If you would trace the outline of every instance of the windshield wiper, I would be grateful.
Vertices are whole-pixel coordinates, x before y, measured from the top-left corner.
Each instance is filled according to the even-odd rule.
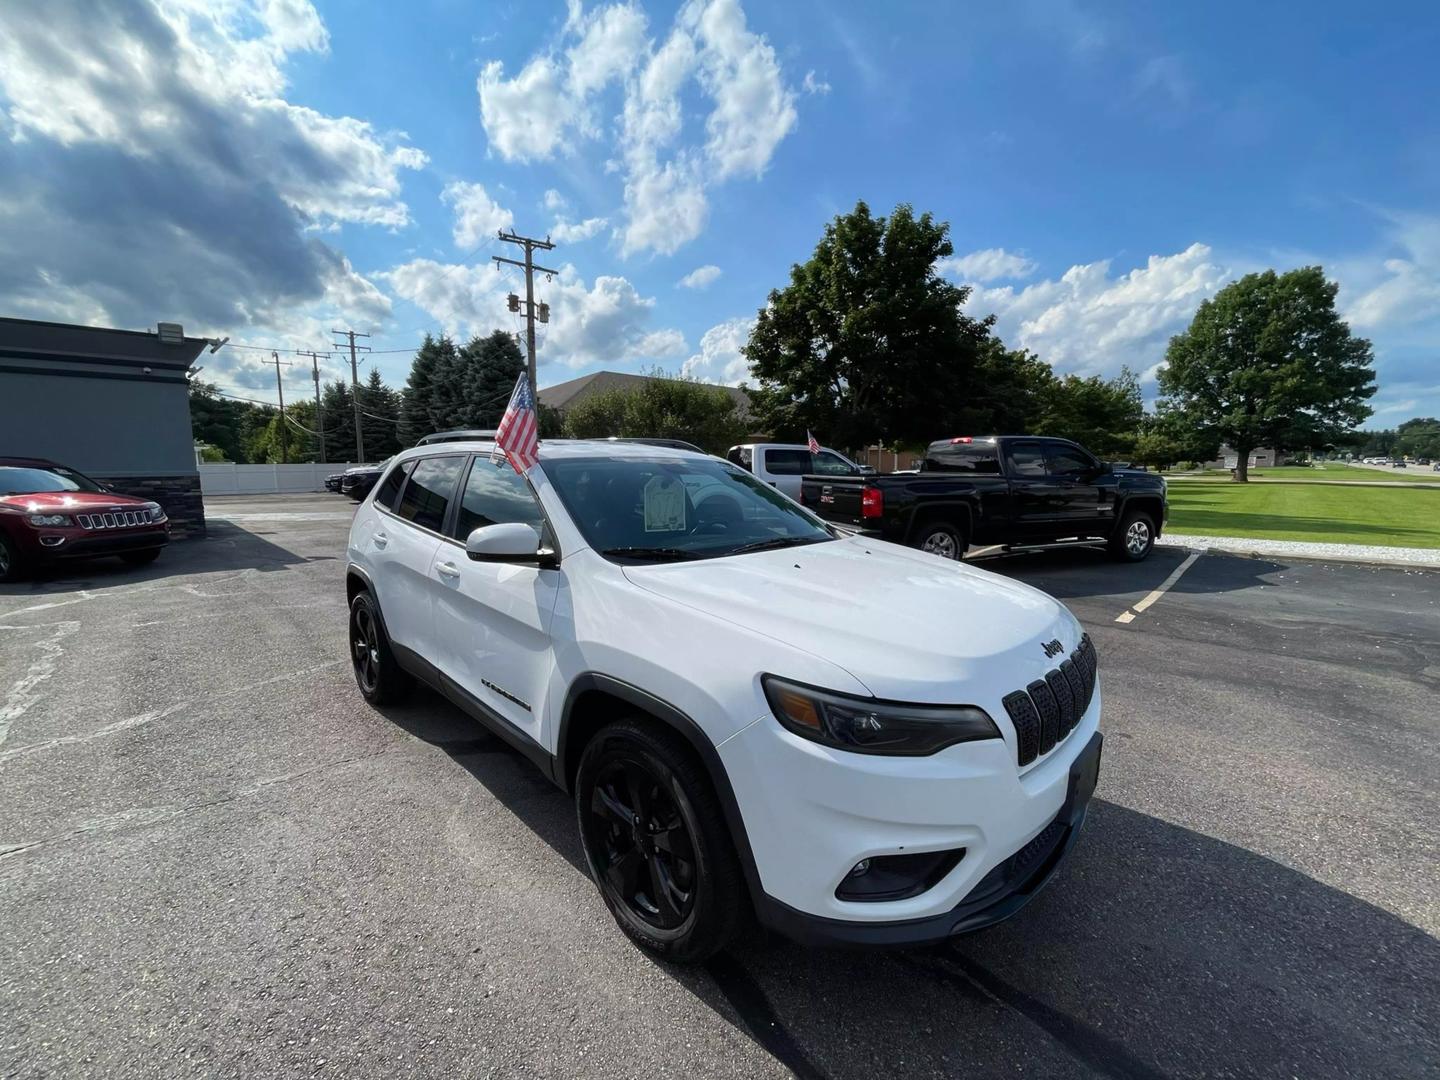
[[[730,550],[727,554],[731,555],[777,549],[787,547],[805,545],[822,542],[829,538],[813,537],[778,536],[745,544]]]
[[[672,547],[656,547],[628,546],[601,550],[601,554],[605,556],[655,560],[656,561],[683,561],[701,558],[696,552]]]

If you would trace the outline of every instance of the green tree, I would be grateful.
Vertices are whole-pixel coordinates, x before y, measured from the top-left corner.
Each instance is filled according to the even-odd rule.
[[[977,355],[977,365],[971,389],[951,402],[949,417],[934,433],[977,434],[983,433],[1010,434],[1045,433],[1043,427],[1046,406],[1059,383],[1049,365],[1028,350],[1008,350],[998,338],[991,336],[981,345]]]
[[[1133,454],[1144,416],[1143,403],[1138,377],[1128,368],[1122,368],[1120,374],[1110,379],[1072,375],[1057,379],[1042,391],[1042,408],[1037,431],[1042,434],[1071,439],[1103,458],[1124,458]]]
[[[224,398],[214,384],[192,380],[189,387],[189,399],[193,439],[217,448],[226,460],[239,463],[248,461],[244,438],[245,431],[244,414],[253,407],[247,403]]]
[[[733,396],[726,390],[688,378],[667,376],[657,370],[649,381],[633,389],[617,390],[593,395],[573,405],[565,415],[565,433],[573,438],[634,437],[682,438],[712,453],[722,453],[744,435],[746,425]]]
[[[431,419],[431,405],[436,374],[447,352],[453,352],[453,344],[446,338],[436,339],[427,333],[413,361],[403,394],[400,431],[400,436],[406,445],[414,445],[421,437],[436,430]]]
[[[902,204],[887,218],[874,216],[862,200],[852,212],[830,221],[810,260],[792,267],[789,286],[772,291],[744,350],[759,385],[752,393],[758,422],[777,436],[799,439],[807,429],[833,445],[856,447],[881,439],[900,444],[921,444],[945,428],[954,404],[976,388],[976,374],[993,319],[974,320],[960,312],[969,290],[946,281],[936,273],[936,261],[953,253],[947,225]]]
[[[1440,419],[1417,417],[1400,424],[1395,433],[1394,452],[1413,457],[1440,458]]]
[[[1189,328],[1171,340],[1159,378],[1165,412],[1188,421],[1200,433],[1227,442],[1237,456],[1236,480],[1248,481],[1248,456],[1256,447],[1270,445],[1278,450],[1331,445],[1371,414],[1366,402],[1375,392],[1370,342],[1353,335],[1334,307],[1338,286],[1326,280],[1321,267],[1307,267],[1280,274],[1272,270],[1244,276],[1201,304]]]
[[[377,368],[372,368],[365,383],[360,388],[361,424],[367,458],[373,461],[385,460],[403,448],[399,432],[401,408],[401,394],[385,384]]]

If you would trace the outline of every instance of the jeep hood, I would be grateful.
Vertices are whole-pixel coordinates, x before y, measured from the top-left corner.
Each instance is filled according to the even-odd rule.
[[[1039,590],[989,572],[896,545],[857,537],[798,547],[691,562],[625,567],[625,577],[638,587],[813,654],[842,667],[882,699],[934,702],[958,701],[967,695],[962,686],[976,682],[1015,690],[1040,677],[1073,650],[1079,639],[1079,625],[1059,602]],[[1065,653],[1050,658],[1043,646],[1058,638]]]

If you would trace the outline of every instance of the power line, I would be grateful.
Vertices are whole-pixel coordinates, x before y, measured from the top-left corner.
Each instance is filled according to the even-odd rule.
[[[359,408],[357,352],[356,337],[371,337],[368,333],[357,334],[352,328],[346,330],[332,330],[332,333],[347,337],[350,354],[352,377],[352,403],[354,407],[357,460],[362,462],[366,460],[364,452],[363,434]],[[359,346],[361,350],[368,352],[369,346]]]

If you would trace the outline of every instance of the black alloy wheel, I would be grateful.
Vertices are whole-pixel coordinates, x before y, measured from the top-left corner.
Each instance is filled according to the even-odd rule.
[[[586,822],[590,850],[596,853],[602,888],[636,918],[661,930],[672,930],[682,925],[694,908],[697,868],[694,844],[673,794],[662,778],[638,757],[617,755],[610,758],[596,776]]]
[[[18,581],[22,574],[22,568],[19,556],[12,542],[4,535],[0,533],[0,583]]]
[[[349,649],[357,685],[365,699],[373,705],[383,705],[399,701],[411,684],[411,679],[396,663],[374,601],[369,592],[361,591],[352,600],[348,622]]]
[[[730,943],[749,918],[750,909],[743,873],[710,778],[689,745],[668,727],[643,716],[611,723],[597,732],[584,748],[576,775],[575,798],[579,828],[590,874],[620,928],[640,946],[674,963],[703,962]]]

